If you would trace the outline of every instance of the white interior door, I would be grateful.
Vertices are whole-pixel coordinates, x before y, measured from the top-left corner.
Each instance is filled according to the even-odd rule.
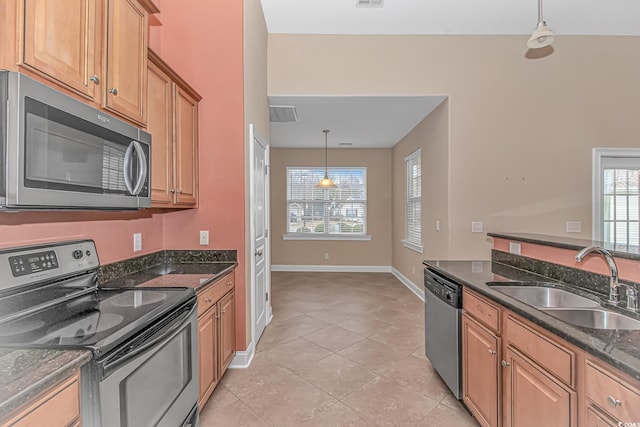
[[[268,169],[269,147],[257,133],[253,125],[250,126],[251,150],[252,154],[251,187],[251,224],[253,259],[252,266],[252,276],[253,284],[252,288],[253,314],[253,334],[254,343],[257,344],[271,316],[269,296],[270,288],[270,250],[268,229],[269,219],[269,188]]]

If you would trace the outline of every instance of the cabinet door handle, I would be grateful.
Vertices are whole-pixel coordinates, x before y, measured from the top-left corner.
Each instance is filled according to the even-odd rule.
[[[225,310],[221,310],[223,311],[220,313],[224,315],[226,312]]]
[[[608,396],[607,398],[607,402],[611,407],[615,408],[622,405],[621,401],[611,396]]]
[[[90,78],[89,76],[89,80],[95,83],[95,84],[99,84],[100,80],[98,76],[94,74]]]
[[[255,256],[260,257],[258,256],[262,256],[263,252],[261,248],[259,251],[258,249],[255,253]]]
[[[496,351],[492,350],[493,349],[488,349],[488,351],[489,355],[494,356],[492,355],[496,355]]]
[[[502,360],[501,364],[503,368],[506,368],[510,366],[511,364],[508,362],[504,360]]]
[[[109,90],[108,92],[114,95],[117,95],[118,93],[117,87],[116,89],[115,87],[110,89]]]
[[[170,192],[171,193],[176,193],[176,190],[175,189],[171,189]]]

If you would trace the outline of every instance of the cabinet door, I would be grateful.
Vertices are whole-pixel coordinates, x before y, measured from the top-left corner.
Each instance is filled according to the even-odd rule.
[[[200,389],[199,398],[199,405],[201,409],[211,394],[216,384],[218,377],[217,362],[218,356],[217,339],[218,341],[217,330],[217,306],[214,306],[198,319],[199,368],[199,385]]]
[[[464,313],[462,320],[462,350],[463,398],[465,403],[482,426],[491,427],[498,427],[499,417],[499,394],[500,380],[499,357],[500,339]]]
[[[107,12],[106,55],[106,90],[104,107],[137,123],[144,125],[146,121],[147,61],[147,12],[134,0],[106,0],[108,4]]]
[[[172,95],[172,82],[169,76],[153,63],[149,61],[148,72],[148,107],[147,130],[152,136],[152,170],[151,175],[152,201],[154,205],[164,205],[171,204],[173,197],[173,118]]]
[[[506,365],[504,375],[504,427],[573,427],[577,426],[576,403],[576,393],[551,376],[541,368],[535,365],[508,345],[505,354]]]
[[[219,304],[220,308],[220,373],[222,374],[230,364],[235,354],[235,303],[234,290],[228,293],[221,299]]]
[[[96,27],[96,13],[100,13],[101,1],[91,0],[24,0],[24,27],[22,57],[22,64],[54,79],[75,91],[91,98],[99,96],[100,42],[101,26]]]
[[[175,154],[176,158],[175,162],[175,176],[176,194],[175,203],[182,205],[195,205],[197,201],[197,188],[198,184],[197,180],[198,126],[198,102],[186,92],[178,86],[176,86],[174,99],[175,111]]]

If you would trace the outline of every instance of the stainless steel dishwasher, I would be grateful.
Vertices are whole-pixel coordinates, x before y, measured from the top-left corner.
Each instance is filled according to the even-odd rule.
[[[425,353],[432,365],[458,400],[462,398],[461,375],[461,323],[462,301],[462,286],[440,275],[434,271],[425,268],[424,273],[425,299]]]

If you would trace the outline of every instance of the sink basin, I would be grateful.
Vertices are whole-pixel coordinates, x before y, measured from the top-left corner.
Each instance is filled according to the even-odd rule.
[[[491,286],[491,288],[529,305],[538,308],[589,308],[600,307],[600,304],[596,301],[565,291],[561,289],[541,286],[529,286],[499,285],[497,286]]]
[[[568,323],[578,326],[595,329],[609,329],[632,330],[640,330],[640,321],[609,310],[601,309],[584,308],[576,309],[556,309],[540,309],[548,314]]]

